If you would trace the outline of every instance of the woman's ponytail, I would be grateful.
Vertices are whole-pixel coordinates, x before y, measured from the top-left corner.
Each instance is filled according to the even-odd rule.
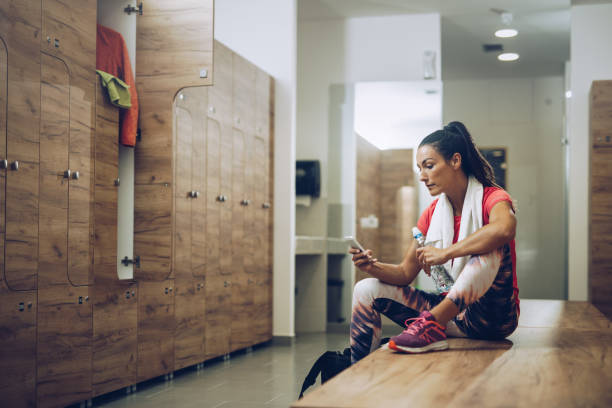
[[[426,145],[432,145],[448,162],[456,152],[462,156],[462,169],[467,176],[473,175],[483,186],[487,187],[498,186],[495,182],[495,177],[492,167],[476,147],[470,134],[464,124],[457,121],[452,121],[441,130],[436,131],[429,135],[420,143],[419,147]]]

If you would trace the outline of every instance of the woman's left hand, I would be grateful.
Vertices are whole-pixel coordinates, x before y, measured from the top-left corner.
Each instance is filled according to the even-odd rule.
[[[424,266],[440,265],[446,263],[450,258],[447,253],[446,249],[441,249],[431,246],[421,247],[416,250],[418,259],[420,264]]]

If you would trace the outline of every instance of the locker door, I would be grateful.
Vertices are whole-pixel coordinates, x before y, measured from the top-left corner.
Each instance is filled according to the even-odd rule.
[[[231,152],[225,148],[222,157],[221,150],[221,138],[231,139],[231,99],[232,79],[231,75],[232,63],[231,51],[215,41],[215,85],[208,89],[207,129],[206,136],[206,182],[207,186],[206,199],[206,283],[205,287],[206,299],[206,358],[210,359],[228,353],[229,347],[231,312],[231,271],[228,267],[228,259],[231,266],[231,259],[226,252],[231,243],[228,239],[227,230],[222,236],[222,208],[228,205],[227,201],[222,201],[228,193],[222,189],[222,184],[227,189],[227,182],[222,183],[222,161],[229,158],[231,163]],[[224,223],[227,216],[224,211]],[[227,178],[226,169],[223,177]]]
[[[245,268],[245,260],[244,221],[245,207],[240,197],[244,197],[245,183],[244,177],[245,161],[245,136],[241,131],[233,129],[233,162],[232,185],[232,247],[232,309],[230,349],[234,351],[249,346],[248,339],[250,334],[249,325],[249,314],[252,310],[252,294],[249,290],[247,281],[248,277]]]
[[[92,369],[92,310],[88,287],[75,287],[68,284],[59,284],[44,288],[38,288],[37,373],[37,398],[39,407],[52,407],[68,405],[91,398]]]
[[[40,30],[40,0],[9,0],[0,2],[0,311],[0,373],[0,399],[3,405],[14,407],[36,407],[36,337],[37,305],[36,286],[38,263],[38,164],[40,114],[40,45],[37,34]],[[13,162],[18,162],[18,169],[10,169]]]
[[[12,0],[0,2],[0,37],[7,48],[4,53],[3,85],[10,100],[6,102],[5,116],[6,132],[6,153],[0,160],[7,159],[8,169],[0,171],[4,173],[6,196],[3,190],[5,244],[4,275],[8,288],[14,290],[35,290],[37,284],[36,280],[38,267],[38,200],[40,109],[40,44],[38,39],[40,30],[40,1],[30,0]]]
[[[96,0],[85,0],[73,3],[59,0],[42,0],[42,22],[41,49],[47,54],[57,57],[65,63],[70,77],[69,108],[69,161],[66,169],[70,169],[68,228],[69,235],[67,252],[68,264],[68,277],[72,285],[88,285],[92,283],[93,269],[90,259],[93,252],[92,231],[92,192],[93,174],[92,169],[93,155],[95,96],[96,76],[95,72],[96,28]]]
[[[198,203],[204,201],[201,192],[201,186],[195,187],[197,181],[201,180],[201,176],[197,178],[197,169],[202,160],[196,152],[198,141],[202,140],[202,128],[200,119],[201,101],[206,94],[205,88],[186,88],[179,93],[176,101],[175,120],[175,241],[174,255],[175,295],[175,320],[176,324],[174,344],[174,371],[204,361],[204,346],[205,302],[203,281],[200,277],[197,282],[194,276],[194,257],[200,257],[205,248],[197,248],[194,241],[204,232],[193,226],[198,210]],[[200,210],[200,218],[204,215]]]
[[[4,281],[5,272],[4,267],[5,226],[5,212],[6,208],[5,204],[6,194],[6,176],[8,164],[7,155],[7,137],[6,126],[7,120],[8,98],[7,67],[8,53],[4,41],[0,40],[0,272],[1,280]]]
[[[70,98],[70,76],[68,68],[61,59],[42,53],[41,117],[40,146],[41,150],[40,165],[40,253],[40,268],[38,286],[44,288],[57,284],[68,284],[68,199],[70,178],[69,169]]]
[[[204,361],[205,357],[204,351],[205,345],[204,327],[205,325],[205,290],[202,277],[197,279],[181,280],[180,286],[177,280],[175,299],[175,317],[176,325],[174,345],[174,370],[178,370]]]
[[[273,101],[271,96],[273,88],[271,76],[258,69],[256,80],[256,145],[255,149],[258,166],[257,172],[258,184],[258,189],[261,193],[257,200],[257,235],[260,239],[261,256],[258,258],[256,308],[260,314],[256,320],[256,333],[258,342],[266,341],[272,338],[272,249],[273,245],[272,236],[272,212],[271,208],[272,196],[272,188],[271,149],[272,141],[271,132],[272,126],[271,121],[273,109]]]
[[[175,232],[173,243],[174,248],[173,267],[175,279],[190,279],[192,275],[191,268],[191,260],[192,244],[191,240],[192,232],[191,220],[193,196],[192,181],[192,157],[193,135],[193,123],[194,119],[187,103],[190,98],[183,92],[178,94],[178,99],[175,103],[175,129],[174,186],[175,194],[174,198],[175,204],[174,228]]]
[[[170,279],[160,282],[139,282],[138,311],[138,377],[141,381],[169,373],[174,370],[174,332],[175,328],[174,305],[174,280]]]
[[[4,373],[0,378],[0,397],[4,406],[11,407],[36,407],[36,333],[37,311],[37,299],[35,291],[22,292],[9,290],[3,281],[0,281],[0,308],[2,312],[0,319],[0,332],[3,336],[0,340],[0,372]]]

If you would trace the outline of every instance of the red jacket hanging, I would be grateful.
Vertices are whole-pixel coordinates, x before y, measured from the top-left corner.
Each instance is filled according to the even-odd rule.
[[[131,109],[120,109],[120,133],[119,140],[122,145],[133,147],[136,142],[136,136],[138,125],[138,102],[134,76],[131,65],[125,42],[121,34],[111,29],[98,24],[97,29],[96,58],[96,69],[109,73],[125,82],[130,87]]]

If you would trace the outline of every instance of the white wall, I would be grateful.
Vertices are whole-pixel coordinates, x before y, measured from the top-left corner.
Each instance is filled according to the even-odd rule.
[[[313,200],[310,207],[297,207],[296,212],[296,232],[300,235],[329,236],[328,226],[335,223],[327,216],[342,218],[347,227],[344,231],[354,228],[355,207],[356,155],[356,142],[350,143],[342,139],[348,135],[354,139],[354,125],[346,121],[353,116],[353,86],[356,82],[371,81],[414,81],[423,79],[423,55],[426,50],[436,51],[437,77],[440,78],[440,18],[438,14],[422,14],[385,17],[298,21],[297,127],[296,158],[321,160],[321,197]],[[326,298],[327,264],[323,258],[316,263],[299,259],[296,263],[296,281],[299,292],[308,291],[312,303],[301,301],[299,307],[310,312],[296,311],[301,320],[300,331],[322,330],[325,326],[325,308],[315,303]],[[349,294],[352,290],[349,278],[344,281]],[[341,159],[347,161],[341,165],[336,161]],[[342,153],[334,152],[341,145]],[[352,221],[345,222],[348,215]]]
[[[440,18],[438,14],[421,14],[384,17],[300,21],[298,25],[298,61],[296,158],[301,159],[320,159],[322,167],[321,203],[327,199],[327,168],[329,129],[330,85],[335,84],[348,84],[363,81],[406,81],[421,80],[423,75],[423,53],[427,50],[436,51],[436,69],[438,79],[440,75]],[[303,226],[304,232],[320,235],[326,232],[326,218],[308,215],[323,208],[315,207],[298,214],[298,231]]]
[[[539,77],[541,78],[444,81],[443,123],[455,120],[464,122],[478,145],[485,147],[507,147],[507,190],[517,202],[517,272],[521,298],[565,299],[565,224],[559,221],[564,219],[564,159],[562,147],[564,102],[564,77]]]
[[[573,6],[571,10],[571,72],[570,79],[572,95],[569,104],[569,168],[569,257],[568,261],[569,300],[588,300],[588,250],[588,240],[589,226],[588,222],[589,176],[589,90],[593,80],[612,80],[612,48],[609,43],[612,35],[612,4],[595,4],[593,5]]]
[[[273,334],[277,336],[294,336],[294,263],[295,251],[293,238],[295,234],[295,163],[296,33],[297,17],[296,0],[215,0],[215,38],[273,76],[275,80],[274,159],[274,229]]]

